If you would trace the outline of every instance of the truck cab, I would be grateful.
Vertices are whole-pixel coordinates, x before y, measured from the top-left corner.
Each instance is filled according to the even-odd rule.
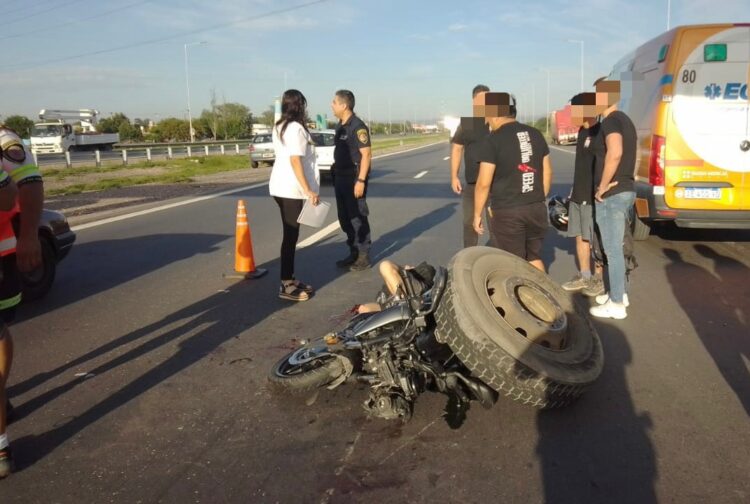
[[[70,150],[71,146],[75,145],[75,136],[72,126],[59,121],[47,122],[36,123],[31,132],[31,148],[33,152],[38,154],[53,153],[63,153]]]

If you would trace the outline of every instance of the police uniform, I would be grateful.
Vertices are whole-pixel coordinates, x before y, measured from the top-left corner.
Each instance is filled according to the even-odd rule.
[[[0,282],[0,318],[6,322],[10,322],[14,319],[15,308],[21,301],[21,290],[20,277],[16,263],[16,231],[20,209],[17,203],[14,208],[8,211],[0,212],[0,274],[2,278]],[[34,164],[32,154],[15,132],[7,128],[0,126],[0,160],[2,167],[0,174],[0,188],[7,186],[12,180],[19,187],[28,183],[41,182],[42,178],[38,167]]]
[[[366,195],[369,176],[364,180],[365,187],[363,196],[359,198],[354,197],[354,188],[359,176],[359,169],[362,157],[360,149],[371,146],[369,130],[363,121],[353,113],[346,123],[339,123],[335,133],[334,162],[331,169],[334,183],[339,223],[342,229],[347,235],[347,244],[353,252],[368,253],[371,244],[370,227],[368,218],[369,212],[366,201]]]

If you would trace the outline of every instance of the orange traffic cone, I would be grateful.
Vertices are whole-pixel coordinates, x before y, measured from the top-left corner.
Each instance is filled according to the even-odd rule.
[[[258,278],[266,274],[268,270],[261,268],[256,268],[254,259],[251,234],[247,216],[246,206],[243,200],[239,200],[237,205],[236,226],[235,263],[235,271],[244,274],[244,278],[249,279],[253,279]]]

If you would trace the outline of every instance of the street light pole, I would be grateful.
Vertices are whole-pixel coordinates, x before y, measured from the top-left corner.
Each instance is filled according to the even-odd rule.
[[[547,80],[546,111],[546,135],[549,139],[549,129],[550,107],[550,69],[545,69],[547,76]]]
[[[192,123],[192,119],[190,97],[189,77],[188,62],[188,46],[197,45],[204,45],[208,43],[205,41],[199,41],[201,42],[185,43],[184,46],[184,52],[185,74],[186,81],[187,101],[187,108],[189,124],[189,131],[191,144],[195,141],[195,137],[193,128]]]
[[[671,0],[667,0],[667,31],[671,30],[670,29],[671,6]]]
[[[580,77],[580,91],[583,92],[584,90],[584,40],[577,40],[569,39],[568,42],[573,43],[580,43],[580,56],[581,60]]]

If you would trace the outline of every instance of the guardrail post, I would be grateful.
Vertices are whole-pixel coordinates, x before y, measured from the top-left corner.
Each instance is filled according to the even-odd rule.
[[[205,145],[204,148],[205,155],[208,156],[209,154],[209,146],[207,145]]]
[[[240,153],[240,149],[239,144],[235,144],[235,150],[237,155],[241,154]]]
[[[220,147],[220,151],[221,155],[225,155],[225,147],[223,143]]]
[[[32,151],[32,155],[34,162],[34,163],[38,168],[39,164],[38,155],[37,153]]]
[[[120,152],[122,152],[122,157],[123,165],[126,166],[127,166],[128,162],[127,155],[127,151],[128,150],[124,149]]]
[[[167,149],[167,159],[171,160],[173,157],[173,153],[172,148],[170,145]]]
[[[151,149],[152,148],[147,148],[146,151],[146,157],[149,162],[152,160]]]
[[[96,167],[99,168],[101,167],[101,154],[99,149],[95,150],[95,157]]]
[[[191,157],[192,153],[191,151],[191,147],[189,144],[187,147],[187,157]]]
[[[72,166],[70,151],[65,150],[65,157],[66,167],[71,168]]]

